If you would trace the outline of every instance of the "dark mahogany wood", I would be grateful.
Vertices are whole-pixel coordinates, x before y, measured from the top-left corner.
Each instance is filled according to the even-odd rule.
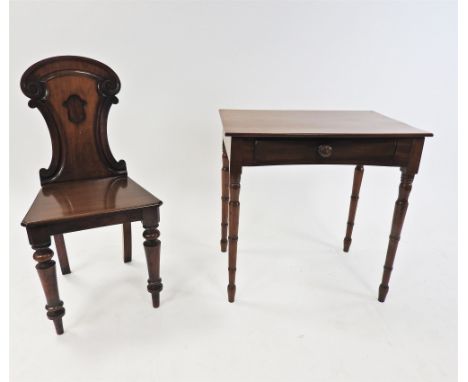
[[[21,77],[21,88],[24,94],[31,99],[28,103],[30,107],[39,109],[46,121],[52,141],[52,158],[49,168],[40,170],[41,184],[72,180],[97,178],[127,174],[126,165],[123,160],[117,162],[111,153],[107,137],[107,117],[111,105],[118,102],[116,95],[120,89],[120,80],[113,70],[98,61],[82,57],[62,56],[45,59],[31,66]]]
[[[412,181],[418,170],[425,138],[433,135],[372,111],[279,111],[257,110],[220,110],[223,129],[223,146],[228,158],[223,157],[223,167],[229,162],[229,238],[228,242],[229,270],[228,301],[234,302],[236,288],[235,283],[239,220],[239,202],[240,180],[243,167],[248,166],[316,164],[330,165],[339,164],[356,166],[344,247],[345,253],[349,250],[364,166],[371,165],[399,167],[403,174],[399,197],[396,204],[382,282],[379,291],[379,301],[383,302],[388,291],[388,285],[407,206],[407,200]],[[226,183],[224,170],[222,174],[223,194]]]
[[[223,142],[222,163],[221,175],[222,183],[222,194],[221,198],[222,202],[222,207],[221,230],[221,238],[220,243],[222,252],[226,252],[228,242],[227,238],[228,228],[228,214],[229,192],[229,159],[228,159],[225,147]]]
[[[131,262],[132,258],[132,245],[131,228],[131,224],[132,223],[128,222],[123,224],[123,238],[124,258],[124,263]]]
[[[292,110],[219,110],[225,135],[233,137],[251,137],[255,138],[264,137],[315,137],[336,138],[357,137],[361,138],[404,137],[408,138],[432,136],[432,133],[417,129],[406,124],[395,120],[373,111],[314,111],[308,110],[304,111]]]
[[[151,293],[152,297],[153,307],[155,308],[159,307],[160,301],[160,292],[162,291],[163,287],[160,276],[160,251],[161,243],[159,239],[160,233],[158,229],[159,223],[159,213],[158,209],[154,209],[154,213],[149,213],[153,211],[148,210],[143,218],[143,226],[145,229],[142,236],[145,238],[144,245],[147,262],[148,273],[149,275],[147,290]]]
[[[57,335],[63,334],[64,330],[63,327],[62,318],[65,314],[65,310],[63,306],[63,301],[60,300],[57,282],[55,262],[52,258],[53,256],[53,251],[48,247],[50,244],[50,240],[48,243],[40,244],[32,246],[35,251],[33,257],[37,262],[36,268],[45,294],[47,303],[46,308],[48,318],[53,321]]]
[[[127,176],[126,163],[122,160],[116,161],[111,152],[107,137],[107,118],[111,105],[118,102],[116,95],[120,89],[120,80],[112,69],[98,61],[82,57],[62,56],[45,59],[31,66],[21,78],[21,88],[26,96],[30,98],[29,106],[41,112],[48,126],[52,144],[52,159],[48,168],[40,170],[41,189],[22,222],[26,228],[31,246],[36,250],[34,257],[39,263],[37,267],[46,297],[48,317],[53,320],[58,334],[63,333],[62,317],[65,311],[59,298],[56,278],[55,263],[52,259],[53,252],[49,249],[50,237],[54,236],[58,256],[63,274],[70,273],[63,233],[116,224],[123,224],[124,252],[124,262],[131,261],[131,221],[142,221],[145,226],[145,247],[151,284],[148,288],[153,297],[153,306],[159,306],[159,292],[156,283],[162,284],[159,275],[159,252],[160,242],[155,236],[159,222],[159,208],[162,202]]]
[[[232,155],[230,159],[229,180],[229,189],[230,193],[229,208],[229,219],[228,254],[229,258],[228,263],[229,283],[227,288],[228,294],[228,302],[234,302],[236,290],[235,279],[236,274],[237,252],[238,235],[240,206],[239,197],[240,194],[242,167],[236,153],[232,152]]]
[[[395,204],[394,212],[392,222],[391,232],[389,238],[389,242],[383,272],[382,281],[379,287],[379,294],[378,299],[381,303],[385,301],[390,286],[388,286],[399,241],[408,205],[408,198],[411,191],[415,174],[403,169],[400,182],[398,198]]]
[[[348,252],[352,241],[352,234],[359,197],[359,194],[363,176],[364,171],[364,167],[362,165],[358,165],[355,169],[351,198],[348,219],[345,238],[344,239],[344,244],[343,248],[344,252]]]
[[[54,240],[61,269],[62,274],[65,275],[71,273],[71,270],[69,264],[64,238],[63,234],[57,234],[55,235],[54,236]]]

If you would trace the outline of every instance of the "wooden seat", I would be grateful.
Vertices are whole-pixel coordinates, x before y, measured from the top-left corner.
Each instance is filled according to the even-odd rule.
[[[63,233],[110,225],[123,224],[124,262],[131,262],[131,222],[142,221],[144,229],[144,243],[149,276],[147,289],[151,293],[154,308],[159,306],[159,295],[162,289],[159,266],[160,260],[159,219],[159,208],[162,202],[127,176],[126,164],[124,160],[116,161],[110,150],[107,137],[107,118],[110,107],[118,102],[116,95],[120,89],[120,80],[112,69],[98,61],[82,57],[62,56],[45,59],[31,66],[22,76],[21,87],[24,94],[30,99],[29,104],[30,108],[38,108],[46,121],[52,141],[52,159],[48,168],[40,170],[41,189],[21,224],[26,227],[30,244],[35,251],[33,257],[37,262],[36,266],[47,301],[47,317],[53,321],[57,334],[63,334],[62,320],[65,310],[59,296],[53,252],[50,248],[52,235],[54,237],[62,274],[71,273]]]
[[[136,212],[141,215],[141,211],[145,208],[158,207],[162,202],[129,178],[124,176],[115,177],[92,180],[66,182],[49,184],[42,187],[28,212],[22,221],[22,225],[28,227],[37,227],[43,225],[49,226],[53,224],[61,225],[66,224],[73,226],[77,220],[87,221],[87,225],[98,224],[99,219],[105,219],[116,213],[127,212],[122,220],[127,220],[130,214]]]

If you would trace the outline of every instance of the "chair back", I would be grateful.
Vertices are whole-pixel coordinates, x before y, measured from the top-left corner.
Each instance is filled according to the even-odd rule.
[[[30,100],[28,105],[32,108],[38,108],[47,123],[52,143],[52,159],[48,168],[39,170],[41,185],[57,182],[108,177],[127,174],[125,160],[116,161],[110,150],[107,134],[107,119],[111,105],[118,102],[116,95],[120,89],[120,81],[115,72],[101,62],[88,58],[73,56],[62,56],[44,59],[28,68],[21,78],[21,89]]]

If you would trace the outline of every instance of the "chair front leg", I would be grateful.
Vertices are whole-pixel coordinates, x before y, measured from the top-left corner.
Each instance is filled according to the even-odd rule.
[[[160,276],[160,247],[161,243],[159,239],[160,233],[158,229],[158,224],[150,225],[146,225],[144,222],[144,229],[143,237],[145,238],[144,245],[147,263],[148,272],[149,276],[147,290],[151,293],[152,297],[153,307],[156,308],[160,306],[160,292],[162,291],[163,287]]]
[[[50,239],[48,244],[32,245],[32,247],[35,251],[33,257],[37,262],[36,268],[45,294],[47,303],[46,308],[48,318],[53,321],[55,327],[56,333],[60,335],[64,333],[62,318],[65,314],[65,310],[63,306],[63,301],[60,300],[57,282],[55,261],[52,259],[53,255],[53,251],[49,248],[50,244]]]

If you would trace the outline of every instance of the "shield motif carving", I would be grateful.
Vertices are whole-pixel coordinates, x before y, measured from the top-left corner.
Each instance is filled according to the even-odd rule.
[[[74,94],[69,96],[67,100],[62,105],[67,108],[68,112],[68,117],[71,122],[78,124],[82,122],[86,119],[85,106],[87,104],[86,101],[82,100],[79,95]]]

